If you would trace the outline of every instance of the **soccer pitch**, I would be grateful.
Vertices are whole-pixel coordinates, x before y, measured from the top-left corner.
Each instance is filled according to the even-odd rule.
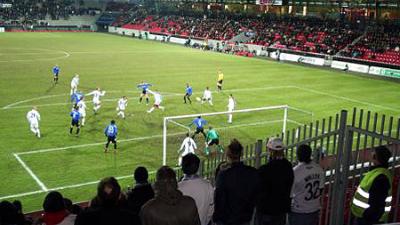
[[[252,58],[248,58],[190,49],[178,46],[97,33],[1,33],[0,38],[0,108],[1,112],[0,155],[0,200],[22,199],[26,211],[41,209],[41,205],[47,190],[59,190],[74,202],[87,200],[95,195],[97,181],[106,176],[118,176],[124,188],[132,184],[132,173],[136,166],[143,165],[153,172],[162,164],[162,118],[166,116],[225,111],[229,93],[234,95],[240,109],[279,105],[288,105],[313,112],[315,119],[331,116],[343,109],[361,108],[398,117],[400,113],[400,89],[398,83],[369,77],[358,76],[343,72]],[[233,127],[241,121],[240,117],[234,117],[234,125],[219,129],[225,143],[234,136],[246,144],[251,144],[257,139],[278,133],[282,127],[281,123],[261,123],[283,118],[267,111],[263,114],[245,114],[241,128]],[[69,134],[71,104],[69,100],[70,82],[75,72],[80,75],[80,88],[85,94],[99,86],[107,91],[98,115],[91,113],[91,97],[87,97],[87,120],[78,137]],[[156,110],[150,114],[146,113],[150,106],[138,103],[139,90],[135,86],[143,80],[152,83],[163,95],[164,112]],[[116,119],[119,130],[119,153],[103,153],[104,138],[103,130],[111,119]],[[202,105],[195,101],[195,97],[199,96],[207,85],[215,92],[218,68],[225,73],[223,93],[214,93],[214,106]],[[25,117],[32,105],[37,105],[42,118],[40,125],[42,138],[38,139],[31,133]],[[123,95],[128,96],[127,118],[123,120],[116,117],[116,100]],[[183,104],[184,89],[188,81],[194,88],[193,104]],[[60,83],[53,87],[51,69],[56,63],[61,67]],[[209,120],[210,124],[218,128],[225,124],[226,116]],[[182,138],[184,130],[175,129],[176,142]],[[169,162],[173,167],[177,159],[171,158]],[[253,121],[260,121],[260,126],[252,126]],[[288,124],[292,129],[297,124]]]

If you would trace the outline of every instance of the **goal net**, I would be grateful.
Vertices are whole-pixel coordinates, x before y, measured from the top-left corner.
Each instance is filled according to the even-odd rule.
[[[224,149],[229,143],[231,139],[236,138],[244,145],[255,143],[256,139],[265,139],[266,137],[280,135],[288,129],[298,128],[301,125],[309,123],[313,121],[313,113],[308,111],[286,105],[281,105],[277,106],[273,106],[236,110],[232,112],[227,111],[165,117],[163,125],[163,165],[177,165],[180,152],[180,147],[187,134],[194,139],[197,146],[195,153],[201,157],[211,157],[216,154],[221,154],[215,146],[208,148],[206,152],[206,140],[202,133],[196,134],[196,126],[193,122],[196,118],[200,117],[208,123],[203,127],[206,134],[210,127],[216,130],[219,135],[219,144]],[[228,123],[228,119],[230,114],[232,115],[232,123]]]

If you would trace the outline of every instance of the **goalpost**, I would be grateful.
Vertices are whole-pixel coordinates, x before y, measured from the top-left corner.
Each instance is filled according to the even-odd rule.
[[[214,128],[228,132],[227,130],[232,130],[232,136],[234,131],[239,132],[241,128],[248,133],[257,133],[254,127],[262,127],[262,129],[268,129],[264,127],[267,123],[269,129],[272,124],[278,124],[275,128],[276,133],[270,134],[268,135],[272,135],[280,133],[284,134],[288,127],[288,123],[297,127],[302,124],[312,122],[313,118],[313,112],[308,111],[288,106],[289,105],[278,105],[276,106],[272,106],[235,110],[231,112],[227,111],[195,114],[174,116],[164,117],[163,122],[163,165],[167,165],[168,145],[168,138],[179,136],[182,136],[186,133],[191,134],[195,127],[191,128],[189,125],[191,121],[199,116],[206,119]],[[183,137],[179,140],[172,139],[173,145],[175,148],[179,148]],[[233,124],[228,124],[226,119],[230,113],[233,115]],[[169,124],[173,125],[175,132],[168,134],[169,131],[168,126]],[[255,134],[254,140],[262,136]],[[220,124],[219,128],[214,126]],[[235,135],[240,135],[240,133],[235,133]]]

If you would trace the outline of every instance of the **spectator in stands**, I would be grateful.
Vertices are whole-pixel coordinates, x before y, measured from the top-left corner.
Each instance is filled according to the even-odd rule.
[[[213,201],[214,193],[214,189],[210,183],[206,180],[202,178],[197,175],[200,163],[200,159],[196,155],[189,153],[183,157],[182,162],[182,168],[184,175],[183,179],[178,184],[178,188],[183,194],[191,197],[195,200],[199,215],[200,219],[202,225],[208,225],[211,220],[212,215],[214,207],[214,199]]]
[[[24,215],[18,212],[18,208],[13,204],[7,201],[3,201],[1,202],[0,203],[0,224],[3,225],[24,225],[25,223]]]
[[[153,189],[151,185],[148,181],[148,172],[146,168],[144,167],[137,167],[134,172],[134,179],[136,183],[136,184],[133,189],[128,191],[127,196],[127,200],[128,208],[129,210],[137,215],[139,215],[140,210],[143,205],[148,201],[153,198],[154,198],[154,193]]]
[[[294,169],[294,183],[292,189],[292,205],[291,212],[289,215],[289,221],[290,225],[319,225],[319,213],[321,206],[321,197],[324,185],[324,180],[325,174],[321,167],[316,163],[311,160],[312,151],[309,145],[300,145],[297,150],[297,155],[299,163]]]
[[[139,220],[135,215],[127,210],[124,203],[125,197],[121,192],[121,188],[117,180],[113,177],[106,177],[99,182],[97,190],[97,195],[89,204],[89,208],[87,209],[77,216],[76,220],[75,225],[109,225],[113,224],[120,225],[135,225],[139,224]]]
[[[44,224],[47,225],[72,225],[75,223],[76,215],[70,214],[66,209],[63,196],[59,192],[55,191],[53,191],[48,193],[44,200],[43,204],[44,214],[42,219]]]
[[[351,207],[352,214],[354,215],[357,225],[368,225],[379,224],[385,222],[387,222],[388,216],[391,210],[392,192],[392,175],[388,168],[389,166],[389,160],[392,154],[389,149],[384,146],[379,146],[371,151],[371,161],[373,165],[370,169],[364,176],[357,189],[354,196]]]
[[[255,221],[257,225],[285,225],[287,213],[290,212],[291,204],[290,194],[294,179],[294,175],[292,165],[285,157],[284,152],[285,146],[280,138],[270,138],[267,144],[267,151],[269,151],[269,161],[264,165],[259,168],[260,192],[257,198],[256,213]]]
[[[80,214],[80,213],[82,210],[79,205],[75,204],[73,204],[73,203],[70,199],[66,198],[64,198],[64,202],[66,209],[70,213],[76,215]]]
[[[214,199],[215,206],[214,207],[213,221],[219,225],[229,225],[227,224],[244,225],[250,224],[253,214],[257,195],[258,179],[257,172],[255,168],[245,165],[240,161],[243,151],[243,147],[237,139],[233,139],[228,147],[227,156],[230,166],[223,169],[218,172],[218,176],[216,178],[216,185]]]
[[[156,181],[154,186],[155,190],[155,198],[147,202],[142,208],[140,214],[142,225],[201,225],[195,201],[191,197],[183,195],[177,188],[176,174],[169,166],[162,166],[157,172],[156,177]]]

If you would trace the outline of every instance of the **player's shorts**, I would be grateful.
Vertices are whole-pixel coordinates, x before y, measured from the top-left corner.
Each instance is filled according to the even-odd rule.
[[[110,142],[115,143],[116,141],[116,137],[114,136],[107,136],[107,141]]]
[[[30,128],[37,129],[39,128],[39,124],[36,122],[31,122],[30,124]]]
[[[75,85],[71,85],[71,89],[77,89],[77,86]]]
[[[223,81],[224,80],[219,80],[217,83],[220,85],[222,85]]]
[[[98,105],[102,102],[99,100],[93,100],[93,104],[96,105]]]
[[[204,128],[202,127],[197,127],[195,133],[196,134],[203,133],[204,132]]]
[[[203,98],[203,101],[210,101],[212,99],[210,98]]]
[[[85,111],[83,112],[84,111],[79,111],[79,112],[81,116],[82,117],[86,117],[86,112]]]
[[[208,144],[210,146],[215,145],[213,144],[219,145],[219,139],[213,139],[209,141]]]
[[[55,72],[54,77],[58,77],[58,75],[60,74],[56,73]]]
[[[117,111],[125,111],[125,108],[123,107],[117,107]]]
[[[71,122],[71,126],[74,126],[79,127],[79,120],[75,121],[77,120],[72,120]]]
[[[153,107],[158,108],[159,108],[160,104],[155,103],[154,102]]]
[[[142,90],[142,95],[147,95],[147,90]]]
[[[192,94],[186,93],[185,92],[185,96],[189,96],[188,97],[192,96]]]

